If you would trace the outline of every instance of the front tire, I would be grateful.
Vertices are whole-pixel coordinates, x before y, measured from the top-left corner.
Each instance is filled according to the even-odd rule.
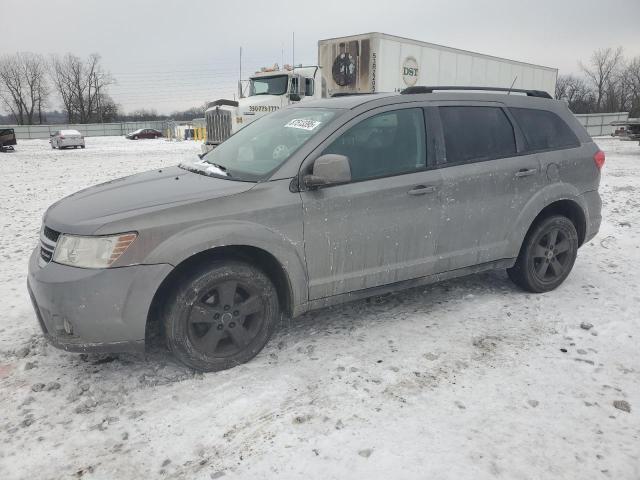
[[[548,292],[558,287],[567,277],[571,271],[576,259],[579,241],[575,226],[571,220],[561,215],[555,215],[544,219],[533,226],[525,238],[515,265],[506,271],[513,282],[524,290],[535,293]]]
[[[180,361],[190,367],[200,371],[217,371],[227,369],[249,361],[259,353],[268,341],[280,317],[277,294],[272,282],[262,271],[245,263],[235,261],[231,262],[216,262],[194,271],[181,280],[167,302],[164,321],[167,346]]]

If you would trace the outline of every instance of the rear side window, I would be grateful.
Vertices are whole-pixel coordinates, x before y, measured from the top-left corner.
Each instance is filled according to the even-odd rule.
[[[579,140],[570,128],[559,116],[552,112],[543,110],[524,108],[510,108],[511,112],[518,123],[527,141],[528,149],[533,151],[576,147],[580,145]]]
[[[516,145],[513,127],[507,116],[501,108],[497,107],[469,106],[444,106],[439,108],[444,136],[446,151],[446,164],[468,163],[512,156],[516,155]]]

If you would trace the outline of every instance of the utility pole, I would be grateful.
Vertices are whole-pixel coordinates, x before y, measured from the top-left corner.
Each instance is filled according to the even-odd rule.
[[[243,97],[242,80],[242,46],[240,46],[239,53],[239,71],[238,92],[238,99],[242,98]],[[235,94],[234,96],[234,101],[235,99]]]

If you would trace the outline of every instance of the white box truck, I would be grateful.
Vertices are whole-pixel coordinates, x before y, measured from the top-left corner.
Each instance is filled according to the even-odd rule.
[[[317,98],[339,95],[386,92],[398,92],[413,86],[467,86],[539,90],[554,95],[558,69],[477,53],[380,33],[363,34],[322,40],[318,41],[318,65],[260,72],[249,78],[247,97],[239,87],[240,97],[238,101],[220,100],[210,103],[205,115],[207,124],[207,140],[202,149],[207,152],[236,131],[261,116],[290,104]]]

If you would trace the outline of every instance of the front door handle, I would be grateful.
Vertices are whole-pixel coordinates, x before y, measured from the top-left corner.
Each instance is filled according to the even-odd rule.
[[[409,191],[408,194],[414,196],[427,194],[436,192],[436,187],[432,185],[430,186],[422,185],[418,185]]]
[[[528,169],[524,168],[519,170],[519,171],[515,173],[515,176],[519,178],[534,175],[537,173],[537,169]]]

